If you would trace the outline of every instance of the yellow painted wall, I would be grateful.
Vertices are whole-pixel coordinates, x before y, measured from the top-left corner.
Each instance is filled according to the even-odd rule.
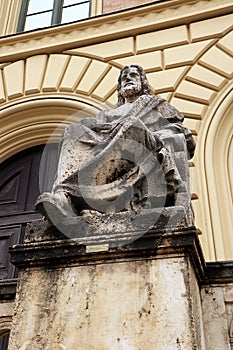
[[[232,162],[233,148],[232,144],[233,110],[232,106],[233,72],[233,1],[208,0],[192,1],[171,0],[101,17],[91,18],[77,23],[0,38],[0,125],[1,161],[28,147],[46,142],[55,129],[64,121],[77,120],[84,115],[95,115],[99,109],[113,107],[116,102],[116,84],[119,71],[125,64],[134,63],[142,65],[155,92],[178,108],[185,115],[185,125],[193,131],[197,144],[196,154],[190,166],[193,203],[196,216],[196,225],[202,233],[200,237],[207,260],[216,260],[233,259],[232,212]],[[12,16],[12,8],[19,9],[19,1],[4,1],[0,5],[1,13],[5,13],[9,20],[1,23],[0,30],[3,35],[16,29],[17,10]],[[100,9],[100,5],[96,3],[96,9]],[[76,110],[81,112],[74,116]]]

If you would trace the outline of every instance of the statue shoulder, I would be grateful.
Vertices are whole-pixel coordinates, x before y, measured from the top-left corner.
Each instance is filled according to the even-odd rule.
[[[158,105],[158,111],[167,119],[171,122],[175,123],[178,122],[183,122],[184,118],[183,114],[177,109],[168,102],[166,100],[162,100]]]

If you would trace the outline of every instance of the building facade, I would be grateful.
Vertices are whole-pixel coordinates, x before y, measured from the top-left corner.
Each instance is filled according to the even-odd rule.
[[[46,162],[55,165],[54,150],[64,127],[87,116],[95,116],[101,109],[112,108],[116,103],[116,82],[120,70],[125,64],[135,63],[143,66],[154,92],[168,101],[182,112],[185,118],[184,124],[193,132],[197,146],[195,156],[190,165],[192,201],[195,214],[195,222],[206,261],[215,264],[220,261],[229,265],[233,257],[232,215],[233,179],[232,163],[233,153],[232,133],[233,125],[233,0],[222,0],[114,1],[104,0],[78,1],[58,0],[43,2],[23,0],[2,0],[0,4],[0,111],[0,208],[1,276],[2,300],[0,312],[0,335],[10,330],[13,311],[16,270],[10,262],[7,251],[9,246],[22,242],[26,223],[39,219],[40,215],[34,211],[34,202],[41,188],[49,188],[51,173],[44,179],[40,179],[41,156],[46,158]],[[217,290],[225,317],[229,345],[224,347],[229,350],[232,334],[232,302],[233,298],[230,285],[221,285]]]

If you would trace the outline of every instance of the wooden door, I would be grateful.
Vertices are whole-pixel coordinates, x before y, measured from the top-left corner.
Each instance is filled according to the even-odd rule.
[[[36,199],[39,194],[39,170],[44,146],[39,146],[25,150],[15,155],[0,165],[0,279],[11,279],[17,277],[17,272],[15,268],[10,262],[10,258],[8,252],[8,248],[15,244],[21,243],[23,240],[26,224],[42,217],[39,213],[36,212],[34,207]],[[47,173],[43,177],[44,185],[44,189],[49,190],[51,187],[56,165],[57,145],[50,145],[43,157],[43,164],[47,164],[45,171]]]
[[[4,335],[0,337],[0,349],[3,350],[7,350],[8,346],[9,338],[10,333],[9,332]]]

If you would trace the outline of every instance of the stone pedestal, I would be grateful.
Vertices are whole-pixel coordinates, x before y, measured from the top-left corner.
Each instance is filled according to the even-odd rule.
[[[199,283],[204,277],[203,269],[204,263],[194,227],[189,229],[154,232],[153,230],[127,245],[116,247],[90,249],[74,240],[62,239],[30,242],[11,248],[12,260],[19,269],[19,281],[16,300],[16,307],[8,350],[92,350],[194,350],[205,350],[199,287]]]

